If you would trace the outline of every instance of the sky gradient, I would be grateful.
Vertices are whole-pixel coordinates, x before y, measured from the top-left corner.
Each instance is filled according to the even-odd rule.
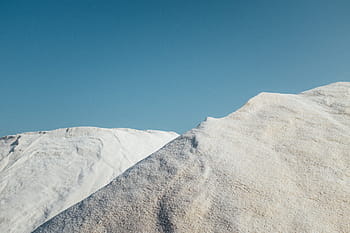
[[[167,0],[151,1],[126,1],[60,0],[32,1],[0,0],[0,92],[2,96],[0,103],[0,136],[29,131],[49,130],[58,128],[78,126],[171,130],[182,133],[194,127],[208,116],[222,117],[236,110],[252,97],[261,92],[297,93],[315,87],[338,81],[350,81],[350,0],[324,0],[210,1],[171,1]]]

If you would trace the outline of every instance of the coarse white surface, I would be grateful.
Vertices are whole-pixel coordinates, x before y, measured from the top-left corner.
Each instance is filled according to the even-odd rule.
[[[73,232],[91,233],[114,232],[257,232],[341,232],[346,233],[350,232],[350,83],[336,83],[295,95],[262,93],[252,99],[243,107],[236,112],[220,119],[210,118],[199,126],[168,144],[115,179],[109,184],[83,201],[66,210],[38,228],[34,233]]]
[[[129,129],[108,129],[88,127],[60,129],[53,131],[26,133],[0,138],[0,233],[28,233],[53,216],[83,199],[108,183],[114,178],[139,161],[160,148],[179,135],[175,133],[149,130],[144,131]]]

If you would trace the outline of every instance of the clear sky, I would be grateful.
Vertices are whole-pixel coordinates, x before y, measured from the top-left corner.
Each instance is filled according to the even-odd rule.
[[[109,1],[97,0],[54,0],[32,1],[0,0],[0,132],[0,136],[28,131],[36,131],[75,126],[124,127],[143,129],[173,130],[182,133],[194,127],[207,116],[222,117],[236,110],[250,98],[262,91],[288,93],[297,93],[318,86],[338,81],[350,81],[350,0],[244,0],[240,1],[186,0],[142,0]]]

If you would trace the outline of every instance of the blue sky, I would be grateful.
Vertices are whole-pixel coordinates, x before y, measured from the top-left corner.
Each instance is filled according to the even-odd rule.
[[[206,1],[177,0],[141,1],[54,0],[32,1],[0,0],[0,92],[2,97],[0,103],[0,136],[28,131],[36,131],[75,126],[126,127],[141,129],[173,130],[182,133],[194,127],[207,116],[222,117],[236,110],[250,98],[262,91],[289,93],[296,93],[318,86],[338,81],[350,81],[350,0],[326,0]]]

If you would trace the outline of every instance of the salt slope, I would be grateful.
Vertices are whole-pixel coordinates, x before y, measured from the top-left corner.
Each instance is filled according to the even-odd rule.
[[[236,112],[220,119],[210,118],[199,126],[165,146],[164,148],[134,166],[99,191],[55,217],[37,229],[34,233],[74,232],[217,232],[350,232],[350,83],[336,83],[295,95],[262,93],[252,99],[243,107]]]
[[[61,129],[45,132],[27,133],[0,138],[0,232],[7,233],[29,233],[48,219],[65,209],[78,202],[105,185],[129,167],[158,149],[179,135],[173,132],[151,131],[142,131],[130,129],[108,129],[84,127],[76,128]]]

